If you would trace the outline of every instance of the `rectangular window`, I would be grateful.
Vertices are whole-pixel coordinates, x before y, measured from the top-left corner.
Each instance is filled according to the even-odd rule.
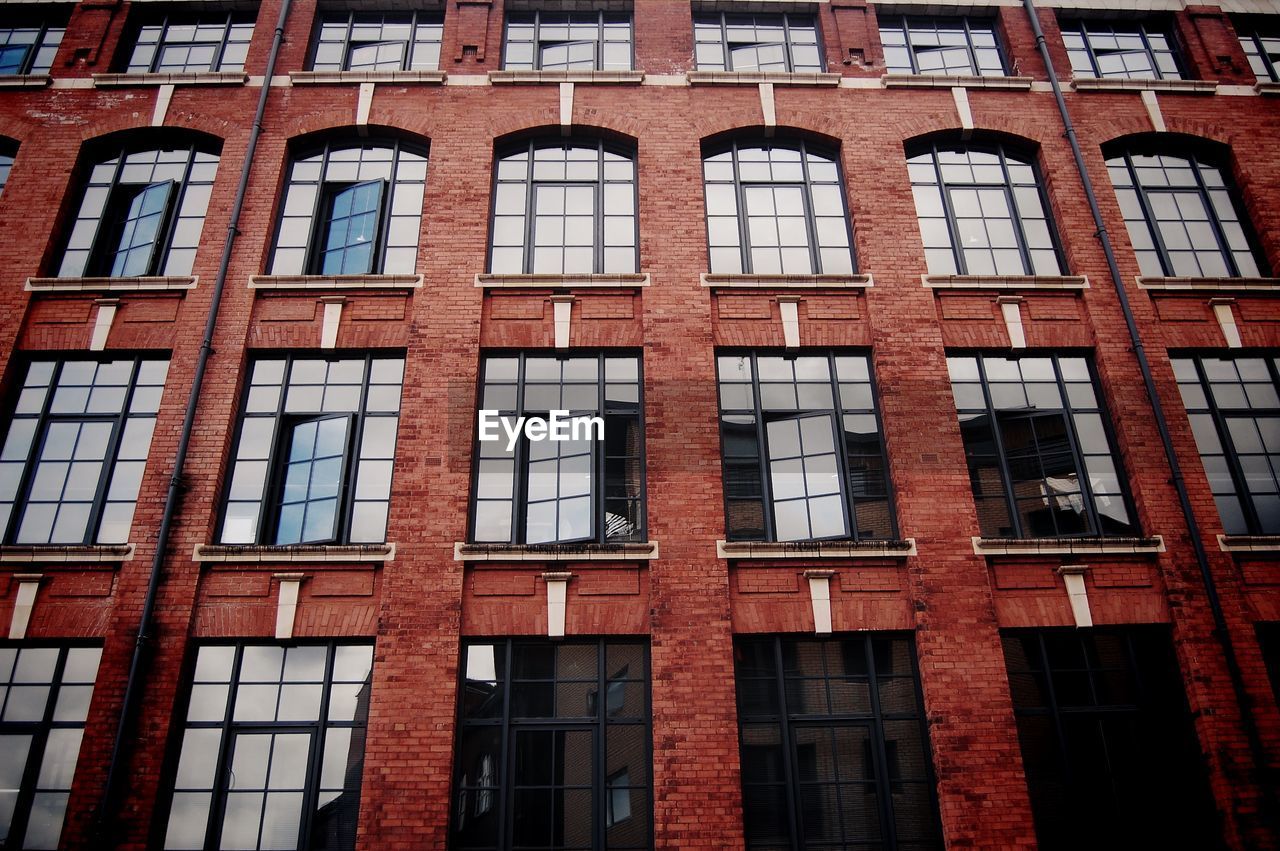
[[[512,12],[507,16],[503,64],[503,69],[546,70],[610,70],[627,71],[632,69],[632,26],[630,13],[582,12],[536,12],[524,13]]]
[[[846,638],[739,637],[734,645],[746,843],[747,849],[871,849],[923,851],[942,848],[933,796],[930,758],[912,642],[910,636],[872,633]]]
[[[65,15],[61,21],[30,19],[20,22],[14,19],[22,17],[11,7],[6,10],[6,15],[11,16],[7,25],[0,27],[0,75],[37,75],[48,74],[65,31]]]
[[[644,469],[640,358],[632,356],[596,355],[559,357],[525,354],[483,358],[480,410],[497,412],[490,438],[477,440],[472,539],[476,541],[530,544],[642,541],[645,537],[643,490]],[[535,439],[518,429],[520,418],[548,418],[553,410],[580,420],[566,429],[568,440]],[[603,423],[603,437],[589,419],[599,417]],[[509,431],[522,432],[510,447]]]
[[[220,540],[223,544],[311,544],[378,543],[385,538],[404,364],[402,357],[289,357],[261,358],[252,364],[228,487]]]
[[[1183,75],[1172,30],[1163,24],[1151,21],[1108,21],[1088,19],[1062,20],[1061,35],[1076,78],[1182,79]]]
[[[163,848],[167,851],[193,851],[206,848],[265,849],[354,849],[374,647],[359,643],[281,645],[277,644],[203,645],[197,651],[174,774]]]
[[[1217,823],[1168,630],[1159,626],[1112,629],[1073,630],[1059,629],[1005,631],[1002,637],[1024,766],[1028,781],[1039,846],[1046,851],[1073,851],[1077,849],[1208,848],[1218,847]]]
[[[176,14],[150,18],[139,27],[131,54],[124,70],[131,73],[148,73],[242,71],[254,27],[253,14],[227,12],[208,14]]]
[[[1046,356],[1013,358],[987,356],[948,357],[948,364],[982,535],[988,537],[1132,536],[1138,533],[1116,463],[1116,457],[1089,363],[1085,357]]]
[[[887,466],[869,359],[866,355],[834,354],[803,356],[728,354],[717,357],[727,534],[730,540],[790,541],[824,539],[895,539],[896,526],[888,488]]]
[[[110,361],[32,361],[27,367],[0,454],[0,525],[5,543],[31,545],[126,544],[168,367],[168,361],[130,358]]]
[[[100,647],[36,646],[26,643],[0,645],[0,751],[4,756],[0,761],[0,847],[19,849],[57,849],[101,655]]]
[[[812,15],[794,14],[753,14],[714,13],[694,15],[695,54],[698,70],[782,72],[821,72],[827,69],[816,18]]]
[[[1264,17],[1258,19],[1244,18],[1234,20],[1240,44],[1258,81],[1280,81],[1280,27],[1276,23],[1274,17],[1268,18]]]
[[[1280,535],[1280,359],[1263,357],[1219,358],[1205,357],[1172,359],[1173,368],[1201,458],[1226,534]]]
[[[551,642],[526,639],[470,640],[464,646],[456,764],[451,848],[508,851],[512,849],[652,849],[648,646],[621,640]],[[601,692],[618,694],[601,701]]]
[[[317,27],[311,69],[317,71],[346,71],[438,70],[444,18],[440,14],[424,12],[375,13],[357,12],[340,14],[322,13]]]
[[[958,76],[1003,76],[1006,71],[993,19],[964,17],[932,17],[886,16],[879,19],[880,33],[885,55],[886,69],[889,73]]]

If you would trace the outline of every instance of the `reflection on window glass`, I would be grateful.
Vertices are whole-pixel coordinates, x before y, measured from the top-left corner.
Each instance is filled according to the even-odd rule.
[[[0,526],[6,543],[37,545],[126,544],[168,368],[168,360],[125,359],[109,361],[33,361],[28,365],[0,454]]]
[[[1239,41],[1252,70],[1259,81],[1280,81],[1280,30],[1275,23],[1273,18],[1265,18],[1255,21],[1245,19],[1236,21],[1236,29],[1239,35]]]
[[[65,26],[52,24],[47,21],[31,21],[25,24],[0,26],[0,75],[48,74],[65,31]],[[8,9],[5,14],[15,14],[16,10]]]
[[[883,16],[878,21],[885,55],[886,69],[891,73],[958,76],[1003,76],[1005,70],[993,19],[962,17],[913,17]]]
[[[398,357],[331,358],[294,356],[286,358],[263,358],[252,363],[233,465],[230,472],[220,542],[229,544],[252,543],[274,544],[375,543],[385,539],[404,362]]]
[[[627,13],[585,12],[512,12],[507,17],[503,69],[555,70],[632,70],[631,16]]]
[[[253,15],[243,13],[206,14],[197,15],[186,14],[165,16],[145,22],[139,29],[125,71],[166,73],[185,72],[242,71],[254,27]]]
[[[13,164],[14,158],[11,154],[5,153],[0,153],[0,193],[2,193],[9,177]]]
[[[57,849],[101,655],[101,648],[42,646],[11,644],[0,645],[0,752],[5,755],[0,761],[0,848]]]
[[[357,12],[342,14],[321,12],[311,66],[315,71],[365,71],[438,70],[443,27],[441,14],[425,12]]]
[[[1061,22],[1061,33],[1074,76],[1087,78],[1182,79],[1182,74],[1173,35],[1161,25],[1152,25],[1137,21],[1076,20]]]
[[[747,14],[721,13],[694,15],[695,55],[698,70],[783,72],[820,72],[826,69],[816,21],[812,15],[790,14]]]
[[[273,644],[207,645],[198,648],[170,798],[164,844],[165,851],[193,851],[207,847],[245,849],[354,849],[373,656],[370,644],[338,644],[283,646]]]

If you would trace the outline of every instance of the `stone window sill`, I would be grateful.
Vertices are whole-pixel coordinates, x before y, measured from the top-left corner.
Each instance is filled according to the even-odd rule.
[[[596,84],[641,84],[644,79],[644,73],[639,71],[593,70],[495,70],[488,73],[489,82],[494,85],[509,84],[565,83]]]
[[[419,275],[336,275],[332,276],[318,275],[261,275],[249,277],[248,288],[254,290],[329,290],[352,289],[417,289],[423,287],[423,277]]]
[[[1280,95],[1280,82],[1268,81],[1259,81],[1253,87],[1255,92],[1264,95]]]
[[[873,286],[873,278],[867,274],[844,275],[769,275],[701,273],[700,278],[700,286],[715,289],[771,289],[775,288],[822,289],[865,289]]]
[[[1026,555],[1111,554],[1151,554],[1165,552],[1165,546],[1162,536],[1157,535],[1150,537],[1079,538],[1050,538],[1028,539],[971,537],[974,554],[985,556]]]
[[[1111,78],[1080,78],[1072,80],[1071,85],[1076,91],[1116,92],[1121,91],[1141,91],[1145,90],[1197,94],[1215,94],[1219,84],[1217,80],[1174,80]]]
[[[175,84],[217,86],[244,86],[248,81],[248,75],[241,71],[237,72],[220,72],[103,73],[92,74],[94,87],[156,86]]]
[[[1139,289],[1157,291],[1213,292],[1228,291],[1248,291],[1252,290],[1271,291],[1280,290],[1280,278],[1256,277],[1148,277],[1140,276],[1136,278]]]
[[[963,75],[952,76],[927,74],[886,74],[880,77],[885,88],[937,88],[941,89],[966,88],[1021,90],[1030,91],[1034,81],[1032,77],[1024,76],[985,76]]]
[[[349,563],[364,562],[390,562],[395,560],[396,545],[392,543],[377,544],[331,545],[197,545],[193,552],[193,561],[207,563],[239,563],[244,564],[341,562]]]
[[[934,275],[926,274],[921,276],[925,288],[936,289],[1056,290],[1082,290],[1090,287],[1086,276],[1032,276]]]
[[[900,540],[759,542],[755,541],[717,541],[717,558],[735,560],[822,559],[904,558],[918,555],[914,537]]]
[[[64,546],[58,545],[8,545],[0,546],[0,563],[20,563],[24,564],[43,563],[119,563],[133,560],[136,546],[132,544],[115,545]]]
[[[1280,536],[1260,535],[1227,535],[1219,534],[1217,540],[1221,551],[1232,553],[1269,553],[1280,552]]]
[[[109,292],[191,290],[196,288],[198,281],[197,276],[147,276],[145,277],[96,277],[28,278],[25,287],[26,291],[41,292]]]
[[[53,81],[49,75],[27,75],[0,75],[0,88],[15,89],[33,89],[46,87]]]
[[[288,75],[291,85],[355,84],[365,83],[418,84],[441,85],[447,78],[447,72],[440,70],[398,70],[366,71],[357,70],[353,71],[293,71]]]
[[[649,287],[650,283],[649,273],[641,274],[476,274],[475,279],[475,287],[487,289],[547,289],[609,288],[622,289]]]
[[[500,562],[523,561],[545,562],[620,561],[650,561],[658,559],[658,542],[603,544],[557,544],[527,545],[494,543],[490,544],[457,542],[454,546],[454,561],[469,562],[487,561]]]
[[[714,71],[689,71],[686,76],[690,85],[752,85],[763,84],[837,87],[840,82],[840,75],[831,73],[802,72]]]

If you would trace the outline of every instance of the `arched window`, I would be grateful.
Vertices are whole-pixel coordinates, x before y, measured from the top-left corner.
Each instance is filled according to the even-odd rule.
[[[332,142],[304,151],[291,162],[270,269],[270,274],[412,274],[415,269],[427,166],[427,150],[403,142],[393,141],[343,141]]]
[[[492,273],[633,273],[638,271],[637,204],[633,153],[599,141],[532,140],[505,150],[497,160],[490,265]]]
[[[92,162],[82,199],[58,271],[58,277],[102,276],[190,275],[219,161],[219,153],[201,142],[184,145],[152,148],[119,147]]]
[[[9,177],[17,150],[17,145],[6,139],[0,138],[0,193],[2,193]]]
[[[1060,275],[1063,267],[1041,182],[1031,159],[1001,145],[931,144],[909,156],[908,166],[929,273],[934,274],[992,275]]]
[[[1247,221],[1218,158],[1209,153],[1187,151],[1183,146],[1175,156],[1159,148],[1149,146],[1124,148],[1107,157],[1107,165],[1142,275],[1154,276],[1229,277],[1260,275],[1261,262],[1247,231]]]
[[[841,176],[835,155],[802,141],[758,143],[734,143],[703,156],[711,271],[717,273],[795,274],[849,274],[854,268],[849,225]]]

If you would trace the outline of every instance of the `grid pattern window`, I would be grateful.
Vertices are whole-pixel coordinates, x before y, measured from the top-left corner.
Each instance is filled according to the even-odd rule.
[[[459,851],[593,851],[653,848],[652,827],[648,647],[641,643],[618,640],[548,642],[518,638],[468,642],[464,646],[450,847]]]
[[[1280,535],[1280,359],[1264,357],[1216,358],[1209,357],[1172,359],[1173,368],[1210,487],[1226,534]]]
[[[355,643],[281,645],[248,643],[239,645],[206,645],[198,647],[172,783],[163,847],[167,851],[191,851],[208,848],[263,849],[354,849],[374,647]]]
[[[1136,149],[1117,153],[1107,159],[1108,170],[1142,274],[1152,276],[1231,277],[1260,275],[1262,267],[1247,220],[1221,164],[1213,158],[1191,153],[1168,154],[1155,150]]]
[[[65,22],[55,23],[51,21],[31,20],[19,22],[21,16],[11,9],[5,13],[12,16],[7,24],[0,26],[0,75],[40,75],[49,73],[55,56],[65,32]]]
[[[1063,266],[1039,173],[1031,158],[1001,146],[932,146],[908,158],[908,167],[929,273],[934,274],[999,275],[1061,275]]]
[[[718,370],[727,536],[732,540],[895,539],[896,527],[888,481],[887,462],[869,360],[866,355],[834,354],[791,356],[752,354],[719,355]]]
[[[850,274],[855,267],[843,182],[836,154],[799,141],[758,145],[733,143],[729,147],[703,155],[710,265],[712,273],[797,274]]]
[[[253,14],[228,12],[198,15],[182,14],[167,15],[146,21],[139,27],[125,71],[134,73],[143,72],[168,73],[181,72],[242,71],[254,27]]]
[[[1202,762],[1168,629],[1141,626],[1116,629],[1067,630],[1059,629],[1005,631],[1002,637],[1023,760],[1028,782],[1039,847],[1048,851],[1071,851],[1082,848],[1116,850],[1138,848],[1214,848],[1221,840]]]
[[[1107,422],[1087,358],[1082,357],[1048,356],[1013,358],[974,355],[947,358],[982,536],[1012,538],[1083,536],[1130,536],[1138,533],[1117,465]]]
[[[1258,80],[1275,82],[1280,81],[1280,27],[1272,21],[1262,20],[1239,19],[1235,21],[1240,44]]]
[[[969,17],[936,17],[886,16],[879,19],[880,34],[884,49],[886,68],[889,73],[906,74],[960,76],[1004,76],[1006,70],[993,19]]]
[[[4,188],[7,183],[14,161],[14,156],[12,152],[4,151],[0,153],[0,195],[2,195]]]
[[[156,275],[179,276],[191,273],[219,161],[218,153],[195,146],[169,148],[119,151],[107,159],[95,160],[89,168],[85,188],[57,273],[58,277],[102,276],[123,277]]]
[[[1077,19],[1061,21],[1061,34],[1075,78],[1183,79],[1183,75],[1175,41],[1171,31],[1164,24],[1138,21]]]
[[[579,274],[584,273],[635,273],[639,269],[636,180],[634,154],[596,141],[567,142],[542,140],[525,143],[504,152],[497,160],[490,265],[491,273]]]
[[[479,435],[477,446],[472,537],[474,541],[531,544],[640,541],[645,539],[644,464],[640,358],[634,356],[596,355],[561,357],[522,354],[485,357],[482,366],[481,409],[496,412],[502,423]],[[601,418],[603,433],[586,418],[565,427],[569,440],[508,438],[523,417],[548,418],[554,410],[562,417]]]
[[[125,544],[128,538],[168,367],[168,360],[128,359],[105,361],[33,361],[27,366],[0,453],[0,526],[6,543],[29,545]]]
[[[291,164],[269,273],[289,275],[413,274],[416,265],[427,168],[427,150],[392,141],[335,142],[296,157]]]
[[[0,761],[0,847],[16,849],[57,849],[101,655],[101,648],[42,646],[9,643],[0,646],[0,752],[5,755]]]
[[[813,15],[712,13],[694,15],[695,61],[699,70],[822,73],[826,68],[817,21]]]
[[[909,636],[869,633],[852,637],[817,639],[782,636],[739,638],[734,646],[742,773],[746,845],[749,851],[814,849],[912,851],[943,848],[933,798],[930,758],[912,642]]]
[[[224,544],[262,544],[266,545],[376,543],[385,539],[404,365],[403,357],[321,357],[287,356],[253,361],[230,474],[220,540]]]
[[[443,27],[443,17],[438,13],[419,12],[385,13],[352,12],[343,14],[322,13],[317,29],[311,67],[315,71],[363,71],[438,70]]]
[[[539,12],[512,12],[507,15],[503,64],[503,69],[528,70],[592,70],[623,71],[632,70],[632,26],[630,13],[588,12]]]

